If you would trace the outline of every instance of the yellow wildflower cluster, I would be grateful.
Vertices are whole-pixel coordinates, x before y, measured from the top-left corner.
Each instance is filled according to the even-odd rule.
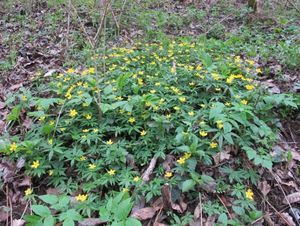
[[[191,153],[190,152],[186,152],[183,156],[178,159],[177,162],[178,164],[183,165],[186,161],[187,160],[191,157]]]

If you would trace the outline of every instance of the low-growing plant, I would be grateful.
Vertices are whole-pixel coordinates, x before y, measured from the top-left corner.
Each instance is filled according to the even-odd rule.
[[[251,170],[224,167],[219,173],[229,175],[224,181],[213,182],[218,179],[200,169],[215,162],[214,157],[225,150],[231,150],[241,161],[271,169],[272,165],[272,157],[268,151],[276,140],[276,117],[275,108],[282,105],[295,107],[292,97],[285,95],[271,95],[256,83],[256,77],[263,72],[254,59],[243,57],[224,50],[220,41],[201,39],[195,42],[188,40],[171,41],[166,40],[162,43],[138,43],[127,48],[112,48],[104,55],[94,55],[88,61],[96,63],[83,69],[70,68],[64,73],[57,74],[49,79],[49,89],[36,95],[26,90],[10,97],[8,104],[13,108],[8,118],[10,126],[22,126],[21,118],[27,117],[32,123],[28,132],[25,127],[20,134],[3,134],[0,150],[10,158],[15,159],[22,158],[26,159],[25,173],[35,178],[43,178],[49,186],[55,186],[67,194],[82,192],[89,197],[98,197],[91,201],[91,207],[79,212],[85,217],[96,211],[93,204],[97,199],[104,200],[103,194],[110,195],[115,190],[133,192],[133,200],[144,195],[147,203],[161,195],[160,190],[164,183],[172,184],[172,189],[180,194],[188,194],[189,199],[197,198],[199,192],[203,192],[206,185],[216,183],[219,192],[226,192],[235,199],[234,206],[238,221],[249,222],[242,212],[252,219],[251,211],[255,211],[253,193],[248,185],[257,183],[257,174]],[[111,222],[127,222],[128,211],[119,217],[116,206],[123,205],[129,210],[132,204],[129,199],[109,199],[100,211],[100,216]],[[143,181],[142,172],[155,156],[161,165],[168,155],[174,158],[169,167],[161,167],[154,171],[149,182]],[[222,216],[219,222],[225,222],[226,211],[221,205],[212,202],[206,204],[205,210],[207,215],[218,214]],[[48,210],[42,215],[34,211],[42,222],[48,216]],[[79,215],[75,214],[72,221],[79,219]],[[46,80],[39,78],[36,83]],[[237,161],[236,167],[243,165]],[[217,192],[216,187],[209,188]],[[66,220],[62,217],[58,220]]]

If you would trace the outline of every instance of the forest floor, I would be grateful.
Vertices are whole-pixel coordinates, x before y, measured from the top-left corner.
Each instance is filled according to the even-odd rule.
[[[276,122],[278,135],[277,140],[269,150],[273,160],[272,170],[267,170],[263,167],[248,165],[260,174],[256,185],[252,185],[257,209],[264,213],[248,225],[300,225],[300,182],[299,178],[300,168],[300,115],[299,111],[300,101],[300,25],[299,14],[295,9],[296,5],[284,4],[281,9],[267,8],[261,16],[245,10],[245,4],[235,3],[230,9],[222,10],[226,3],[202,4],[195,5],[189,1],[169,1],[142,5],[144,11],[124,12],[116,10],[110,14],[111,18],[107,23],[108,31],[105,45],[110,49],[114,46],[131,46],[139,42],[163,42],[166,38],[187,37],[194,40],[201,36],[224,43],[234,36],[240,38],[244,44],[228,46],[224,53],[231,51],[244,57],[251,51],[255,53],[252,57],[262,71],[256,82],[271,94],[286,94],[294,99],[298,109],[285,107],[273,110],[277,115]],[[8,119],[12,112],[11,96],[21,91],[38,89],[36,83],[41,78],[48,82],[53,75],[66,72],[68,68],[75,67],[82,71],[87,63],[85,52],[91,49],[87,45],[97,33],[98,24],[89,10],[75,6],[72,13],[68,14],[68,5],[57,6],[41,3],[29,11],[23,4],[13,4],[5,10],[0,8],[0,135],[8,134],[15,136],[31,129],[34,123],[26,114],[25,110],[20,113],[18,124],[12,127]],[[38,194],[51,193],[58,193],[55,188],[47,186],[44,182],[40,184],[38,179],[27,176],[24,170],[18,166],[17,159],[8,160],[3,153],[0,163],[0,188],[0,225],[18,225],[18,219],[31,212],[28,207],[28,202],[24,201],[24,188],[29,186],[36,188]],[[139,218],[146,225],[212,225],[218,221],[221,226],[224,219],[220,219],[218,211],[211,206],[213,214],[208,211],[199,217],[199,210],[191,200],[192,211],[190,207],[191,216],[185,218],[182,211],[177,211],[177,219],[173,214],[171,220],[164,218],[161,209],[149,218],[145,216]],[[238,210],[231,210],[233,200],[225,193],[211,193],[200,187],[208,200],[212,197],[220,202],[229,218],[233,214],[240,214]],[[231,153],[229,156],[223,156],[211,168],[222,166],[240,157]],[[135,19],[128,20],[130,12]],[[144,22],[140,17],[145,12]],[[145,209],[149,205],[139,204]],[[147,168],[143,167],[141,171],[145,172]],[[208,167],[204,171],[213,170]],[[90,222],[89,225],[96,225]],[[196,11],[201,11],[204,15]],[[234,162],[231,166],[236,166]]]

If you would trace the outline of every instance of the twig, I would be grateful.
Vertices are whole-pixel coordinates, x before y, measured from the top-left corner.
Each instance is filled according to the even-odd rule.
[[[105,6],[102,17],[101,16],[100,24],[98,28],[97,32],[94,38],[94,43],[96,47],[99,41],[99,37],[101,34],[104,26],[103,26],[104,24],[108,9],[109,3],[110,5],[110,0],[106,0],[105,3],[106,3]]]
[[[289,2],[291,6],[292,5],[297,12],[300,13],[300,9],[298,9],[298,8],[291,0],[287,0],[288,4]]]
[[[222,204],[225,208],[230,218],[231,220],[232,218],[232,217],[227,207],[223,201],[219,196],[217,193],[216,195]]]
[[[277,213],[279,217],[285,221],[285,223],[288,223],[286,224],[290,226],[289,222],[285,219],[279,211],[267,200],[266,199],[267,204]]]
[[[202,222],[203,216],[203,212],[202,201],[202,197],[200,192],[199,194],[199,200],[200,214],[200,226],[203,226],[203,220]]]
[[[150,179],[150,175],[151,175],[153,171],[157,161],[157,157],[155,155],[151,160],[149,165],[147,169],[142,176],[142,180],[145,182],[148,182]]]
[[[71,16],[70,18],[71,10],[71,0],[69,0],[68,5],[68,14],[67,29],[67,36],[66,43],[67,49],[66,47],[67,51],[69,49],[69,45],[70,31],[70,22]]]
[[[78,19],[79,20],[79,24],[83,33],[84,33],[89,42],[91,46],[92,47],[94,48],[95,46],[91,39],[90,38],[84,26],[83,25],[83,24],[80,18],[76,9],[73,5],[71,1],[72,0],[70,0],[72,9],[74,10],[75,15]]]
[[[206,36],[210,31],[214,29],[214,27],[226,20],[232,16],[232,14],[229,15],[223,18],[208,29],[205,33]]]
[[[21,220],[23,218],[26,212],[30,202],[28,200],[26,204],[26,205],[22,214],[20,218]]]
[[[271,170],[270,172],[276,181],[280,188],[283,194],[286,201],[290,208],[290,209],[295,217],[296,216],[297,216],[294,211],[291,205],[291,204],[287,198],[287,197],[284,190],[283,189],[280,183],[277,178],[273,173]],[[297,224],[300,225],[298,222],[297,220]],[[266,200],[268,204],[269,204],[267,200]]]

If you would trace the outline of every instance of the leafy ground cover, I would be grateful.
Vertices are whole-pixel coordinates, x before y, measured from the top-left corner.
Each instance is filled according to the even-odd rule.
[[[178,38],[166,37],[170,20],[163,20],[164,12],[155,14],[144,14],[162,19],[155,22],[159,29],[154,41],[147,41],[154,35],[150,30],[144,40],[92,50],[74,33],[74,48],[66,54],[69,59],[65,67],[43,75],[42,71],[36,71],[28,88],[13,87],[20,90],[6,95],[2,109],[8,109],[0,142],[0,148],[3,158],[1,163],[2,187],[10,210],[3,209],[3,214],[18,208],[17,202],[10,198],[9,192],[15,190],[14,198],[20,200],[21,214],[16,219],[22,219],[25,214],[26,225],[53,225],[61,221],[65,225],[94,225],[98,224],[119,225],[202,225],[246,225],[267,222],[291,223],[298,207],[290,208],[290,216],[282,205],[288,206],[297,201],[298,181],[297,182],[299,156],[296,145],[291,147],[282,137],[280,131],[286,132],[280,123],[287,117],[297,117],[297,107],[300,98],[295,94],[281,93],[281,90],[290,91],[298,87],[290,82],[283,84],[279,81],[287,78],[291,81],[296,81],[299,66],[297,44],[297,27],[292,20],[283,20],[278,27],[271,27],[268,34],[261,33],[258,27],[254,39],[251,27],[240,25],[239,29],[221,37],[208,34],[216,30],[207,25],[205,36]],[[55,14],[49,13],[46,20],[58,22],[64,13],[58,10]],[[12,70],[13,57],[8,57],[2,65],[7,71]],[[135,25],[147,31],[141,20],[136,20],[141,24]],[[296,144],[295,135],[285,136]],[[277,75],[276,82],[269,80],[273,75]],[[182,15],[181,9],[172,16]],[[188,16],[190,24],[196,20]],[[55,25],[54,30],[63,28]],[[21,179],[13,179],[16,174]],[[216,5],[216,10],[223,5]],[[283,40],[286,35],[290,40]],[[29,216],[28,206],[32,212]],[[174,10],[173,4],[169,10]]]

